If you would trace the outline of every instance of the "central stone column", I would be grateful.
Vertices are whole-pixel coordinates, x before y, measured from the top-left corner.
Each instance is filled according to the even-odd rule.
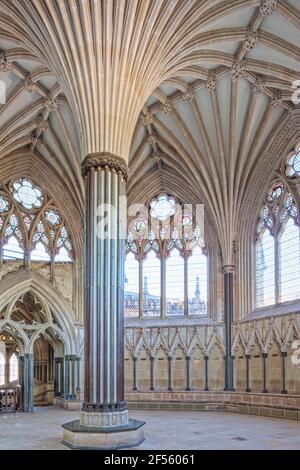
[[[127,210],[125,200],[128,172],[126,162],[120,158],[106,153],[104,154],[92,154],[86,157],[82,166],[82,171],[86,181],[85,259],[85,379],[84,400],[80,420],[63,425],[64,431],[64,442],[74,448],[104,448],[113,449],[138,445],[144,440],[141,428],[144,422],[128,419],[128,413],[124,398],[124,266]]]

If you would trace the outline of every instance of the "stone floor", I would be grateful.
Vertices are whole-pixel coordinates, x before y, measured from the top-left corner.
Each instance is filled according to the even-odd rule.
[[[140,449],[172,450],[225,449],[300,449],[300,422],[296,421],[221,412],[167,411],[131,411],[129,416],[146,421],[145,430],[146,441],[141,445]],[[33,414],[22,414],[0,415],[0,449],[67,449],[61,444],[62,434],[61,424],[78,418],[80,413],[67,411],[51,407],[37,408]]]

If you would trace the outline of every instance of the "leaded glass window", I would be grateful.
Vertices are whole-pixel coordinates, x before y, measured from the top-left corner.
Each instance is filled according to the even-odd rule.
[[[5,356],[1,351],[0,354],[0,386],[5,384]]]
[[[299,209],[300,199],[299,194],[300,172],[300,145],[298,144],[285,160],[275,179],[268,190],[257,225],[256,236],[256,307],[263,307],[289,301],[300,299],[300,226]]]
[[[129,231],[126,246],[125,279],[125,315],[139,317],[165,317],[188,315],[208,315],[208,266],[204,240],[200,227],[194,223],[191,206],[182,206],[172,197],[165,194],[161,194],[150,202],[148,217],[145,207],[137,218],[128,222]]]
[[[161,265],[160,260],[157,256],[154,250],[148,251],[148,253],[146,258],[143,263],[143,282],[142,286],[143,304],[143,316],[160,316],[160,307],[161,285]]]
[[[14,382],[18,380],[18,358],[16,354],[14,353],[13,353],[9,361],[9,380],[10,382]]]
[[[188,309],[190,315],[207,315],[207,301],[208,283],[207,274],[208,270],[207,265],[207,256],[204,251],[200,246],[196,246],[191,255],[188,259]]]
[[[3,260],[22,260],[26,257],[32,261],[49,262],[72,262],[74,257],[71,239],[63,217],[59,210],[53,205],[51,200],[46,193],[31,180],[28,178],[21,178],[8,184],[7,186],[0,188],[0,250]]]
[[[167,258],[166,263],[166,301],[167,315],[183,315],[184,313],[184,260],[180,253],[177,249],[173,249]]]
[[[125,264],[125,317],[139,317],[139,263],[138,261],[132,252],[129,252],[126,257]]]

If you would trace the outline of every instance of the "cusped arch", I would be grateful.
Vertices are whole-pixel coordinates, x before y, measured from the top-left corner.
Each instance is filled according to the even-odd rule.
[[[32,293],[44,307],[46,311],[51,312],[53,317],[58,323],[60,327],[52,321],[49,321],[40,325],[35,332],[26,347],[28,353],[32,353],[34,341],[42,333],[51,328],[59,334],[64,344],[66,354],[74,355],[78,355],[79,351],[76,332],[74,326],[75,317],[73,312],[68,305],[60,293],[44,278],[36,273],[22,271],[15,273],[11,273],[2,280],[0,288],[0,312],[7,308],[10,312],[18,299],[28,292]],[[4,322],[11,322],[6,316]],[[18,322],[13,322],[14,326]]]

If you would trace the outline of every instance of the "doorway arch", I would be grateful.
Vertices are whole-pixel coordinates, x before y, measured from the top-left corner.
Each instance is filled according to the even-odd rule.
[[[33,411],[34,397],[36,403],[51,403],[54,396],[61,397],[67,400],[75,400],[79,376],[79,348],[74,323],[74,315],[64,299],[47,280],[35,273],[19,272],[8,276],[2,280],[0,290],[0,332],[7,332],[15,338],[18,345],[19,375],[19,382],[22,392],[22,401],[21,408],[25,411]]]

